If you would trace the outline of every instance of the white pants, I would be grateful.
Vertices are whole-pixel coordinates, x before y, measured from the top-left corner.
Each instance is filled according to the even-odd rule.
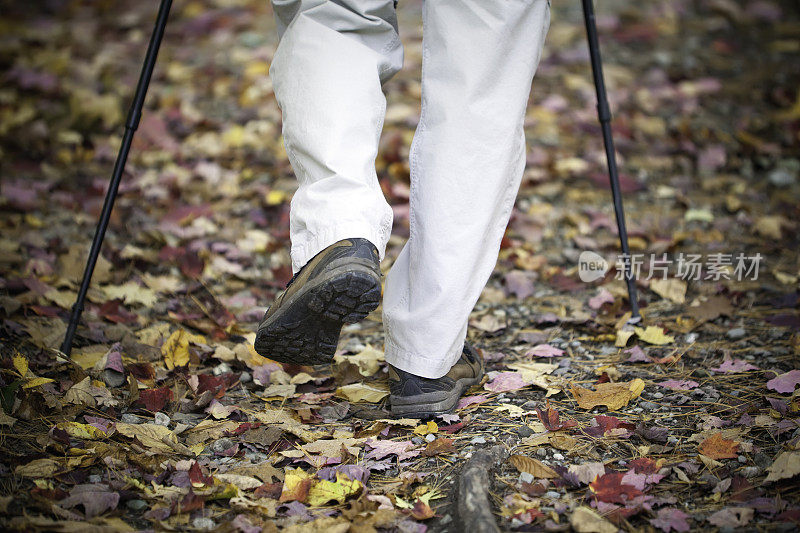
[[[425,0],[423,8],[423,54],[421,115],[411,149],[410,237],[387,277],[383,305],[386,360],[394,366],[422,377],[435,378],[445,375],[460,356],[471,311],[493,269],[525,165],[524,114],[549,21],[548,0]],[[281,37],[270,71],[276,98],[282,110],[284,143],[300,185],[291,203],[290,231],[293,268],[296,272],[319,251],[343,238],[363,237],[375,244],[383,257],[394,216],[379,187],[374,164],[386,105],[381,85],[403,66],[393,0],[272,0]]]

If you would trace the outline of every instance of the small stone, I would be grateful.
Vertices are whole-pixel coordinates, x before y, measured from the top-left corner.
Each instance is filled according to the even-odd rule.
[[[154,419],[154,423],[161,426],[168,427],[171,421],[169,416],[161,412],[156,412]]]
[[[678,443],[678,438],[674,436],[670,436],[666,439],[669,444],[673,444],[673,445]]]
[[[141,418],[136,415],[129,413],[125,413],[121,416],[120,420],[124,423],[131,424],[140,424],[141,422]]]
[[[627,461],[623,460],[619,460],[618,463],[620,466],[624,466],[627,465]]]
[[[95,484],[96,483],[100,483],[102,480],[101,476],[96,474],[88,475],[88,479],[89,483]]]
[[[126,507],[130,510],[134,512],[140,512],[149,507],[149,505],[146,501],[139,499],[133,499],[126,502]]]
[[[250,373],[245,371],[246,372],[242,372],[239,378],[240,383],[248,383],[252,381],[252,377]]]
[[[439,521],[439,525],[446,525],[452,522],[452,518],[449,514],[445,514]]]
[[[227,363],[223,362],[218,365],[214,367],[212,371],[215,376],[220,376],[218,375],[229,373],[231,372],[231,368]]]
[[[546,498],[551,499],[557,499],[561,498],[561,494],[559,492],[553,491],[549,491],[544,494],[545,499]]]
[[[694,332],[687,334],[685,338],[687,344],[690,344],[695,343],[698,337],[698,334]]]
[[[747,463],[747,459],[746,457],[742,455],[738,455],[737,459],[739,463],[743,464]]]
[[[706,377],[710,376],[709,375],[708,371],[702,368],[697,368],[693,370],[692,375],[692,376],[700,378]]]
[[[436,441],[436,436],[433,434],[429,434],[425,436],[425,441],[429,442],[429,443],[434,441],[435,439]]]
[[[639,404],[640,408],[646,410],[650,411],[651,410],[656,410],[658,407],[658,405],[654,403],[646,401],[640,401]]]
[[[416,436],[411,439],[412,443],[419,445],[423,443],[424,442],[422,438],[423,437]]]
[[[196,517],[192,522],[192,526],[197,529],[204,530],[210,530],[216,528],[216,523],[211,518],[203,517]]]
[[[746,334],[746,330],[743,328],[735,328],[728,331],[726,335],[729,339],[733,340],[737,340],[743,338]]]
[[[521,426],[514,431],[521,437],[526,437],[530,436],[534,434],[534,431],[528,426]]]
[[[541,457],[545,457],[547,454],[547,453],[546,449],[542,448],[538,448],[540,449],[537,449],[536,454]]]
[[[743,467],[741,470],[742,475],[746,478],[752,478],[758,476],[762,471],[762,469],[756,466],[751,466],[747,467]]]
[[[215,441],[211,446],[211,450],[215,453],[221,453],[229,449],[235,445],[234,441],[228,438],[222,438]]]
[[[559,461],[563,460],[564,458],[564,456],[562,454],[558,453],[554,453],[553,455],[553,459]]]
[[[478,436],[471,439],[470,443],[473,444],[485,444],[486,442],[485,438],[480,436]]]
[[[522,483],[531,483],[534,481],[534,477],[531,473],[527,472],[521,472],[519,476],[519,482]]]
[[[664,394],[660,392],[656,392],[652,394],[652,397],[656,399],[660,399],[664,397]]]

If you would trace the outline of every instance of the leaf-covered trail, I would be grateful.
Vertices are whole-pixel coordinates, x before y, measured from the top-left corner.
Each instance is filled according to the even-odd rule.
[[[290,277],[287,212],[295,182],[280,139],[280,118],[267,72],[277,43],[269,5],[263,0],[199,0],[175,4],[140,127],[71,359],[57,354],[76,290],[155,11],[155,5],[65,2],[9,7],[1,22],[0,59],[4,84],[0,91],[0,323],[2,354],[0,373],[0,524],[19,530],[148,530],[421,532],[460,530],[455,500],[460,468],[477,451],[501,444],[509,456],[493,470],[490,495],[499,528],[526,531],[706,530],[712,528],[796,529],[800,516],[800,390],[797,223],[800,218],[800,76],[795,68],[800,18],[793,3],[771,0],[631,3],[608,0],[597,9],[633,252],[637,255],[643,324],[625,328],[627,295],[614,267],[617,245],[579,4],[558,1],[527,115],[528,166],[496,269],[471,318],[470,340],[483,350],[489,377],[465,397],[454,414],[426,422],[390,419],[379,310],[363,323],[345,328],[333,366],[313,368],[276,364],[252,352],[253,332],[266,306]],[[402,0],[399,9],[406,68],[385,86],[389,106],[376,169],[396,214],[384,268],[388,270],[408,234],[408,150],[418,116],[421,33],[418,1]],[[612,268],[592,282],[582,282],[578,256],[585,251],[597,252]]]

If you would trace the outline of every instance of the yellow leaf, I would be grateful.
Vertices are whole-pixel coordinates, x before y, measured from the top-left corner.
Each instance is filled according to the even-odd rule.
[[[325,480],[320,480],[311,486],[308,493],[308,504],[312,506],[320,506],[325,504],[332,500],[336,500],[339,504],[343,504],[348,497],[359,493],[362,488],[362,484],[357,480],[351,480],[345,475],[341,473],[337,473],[336,478],[336,482],[332,482]]]
[[[354,355],[346,355],[338,354],[334,356],[334,361],[338,363],[348,362],[358,366],[358,372],[363,376],[368,377],[374,375],[380,369],[380,362],[384,360],[384,352],[369,345],[365,349]]]
[[[282,492],[279,499],[280,502],[297,501],[303,502],[307,499],[309,490],[314,476],[300,469],[286,470]]]
[[[178,443],[177,437],[172,431],[165,427],[160,425],[151,423],[141,424],[131,424],[119,422],[116,425],[117,432],[125,436],[136,439],[152,452],[168,454],[175,454],[175,449],[166,442],[176,444]]]
[[[18,354],[13,357],[13,364],[15,368],[20,375],[20,376],[25,377],[28,371],[29,366],[27,359],[23,356]]]
[[[344,398],[354,403],[363,401],[373,403],[377,403],[389,394],[388,388],[379,387],[362,383],[354,383],[337,388],[336,396]]]
[[[277,190],[272,190],[267,193],[265,201],[268,206],[274,206],[282,204],[285,200],[287,196],[285,191]]]
[[[61,422],[56,425],[57,428],[66,431],[68,435],[74,438],[86,440],[94,440],[107,437],[107,434],[98,428],[91,425],[75,422]]]
[[[685,300],[687,288],[687,283],[681,279],[671,278],[666,279],[654,279],[650,281],[650,289],[657,294],[667,299],[680,304],[685,303]]]
[[[577,386],[572,386],[571,391],[580,408],[585,409],[592,409],[597,406],[602,405],[606,405],[610,411],[615,411],[627,405],[630,400],[640,395],[644,388],[644,381],[638,378],[630,382],[606,383],[595,385],[595,390],[588,389]]]
[[[45,478],[50,477],[59,470],[59,463],[51,459],[45,458],[34,460],[24,465],[17,466],[15,470],[15,474],[25,477],[38,478]]]
[[[37,387],[49,383],[54,382],[54,380],[49,378],[43,377],[33,377],[24,384],[23,387],[25,389]]]
[[[164,358],[166,367],[171,370],[177,367],[187,366],[190,360],[189,347],[189,343],[200,344],[205,344],[207,340],[201,335],[196,335],[189,333],[182,329],[178,329],[172,333],[162,346],[161,351]]]
[[[621,329],[616,331],[616,336],[615,347],[625,347],[627,343],[630,338],[634,333],[634,331],[627,329]]]
[[[508,461],[519,471],[528,473],[532,475],[536,478],[556,478],[560,476],[551,468],[537,460],[527,456],[517,454],[509,457]]]
[[[433,421],[428,421],[427,424],[423,424],[418,426],[414,429],[414,433],[423,436],[429,434],[435,434],[438,430],[438,425]]]
[[[655,326],[648,326],[645,328],[634,327],[634,330],[637,336],[642,340],[648,343],[656,345],[662,345],[674,342],[674,337],[664,334],[663,328]]]

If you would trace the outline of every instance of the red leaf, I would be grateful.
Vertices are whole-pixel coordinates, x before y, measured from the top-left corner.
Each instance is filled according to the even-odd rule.
[[[162,387],[160,388],[143,390],[139,391],[139,398],[136,402],[145,406],[146,409],[152,412],[157,412],[162,410],[167,403],[169,401],[173,399],[173,391],[167,387]]]
[[[191,490],[183,499],[178,506],[179,507],[175,510],[179,513],[185,513],[204,508],[205,498],[197,495]]]
[[[98,315],[114,323],[122,323],[126,324],[138,321],[138,317],[135,313],[128,312],[125,308],[121,306],[122,301],[118,299],[114,299],[106,302],[99,307],[97,311]]]
[[[630,485],[622,484],[623,473],[614,472],[602,475],[589,484],[590,489],[594,492],[596,497],[601,501],[608,503],[617,503],[624,506],[630,500],[643,494],[643,492]]]
[[[629,463],[636,473],[643,474],[653,474],[657,472],[660,468],[657,461],[646,457],[640,457],[642,458],[632,459]]]
[[[556,431],[577,426],[577,421],[571,420],[561,423],[559,411],[548,406],[545,411],[537,407],[536,411],[539,418],[544,426],[550,431]]]
[[[213,484],[213,476],[209,476],[204,474],[198,462],[194,461],[191,466],[188,472],[190,482],[194,485],[199,486],[209,486]]]

